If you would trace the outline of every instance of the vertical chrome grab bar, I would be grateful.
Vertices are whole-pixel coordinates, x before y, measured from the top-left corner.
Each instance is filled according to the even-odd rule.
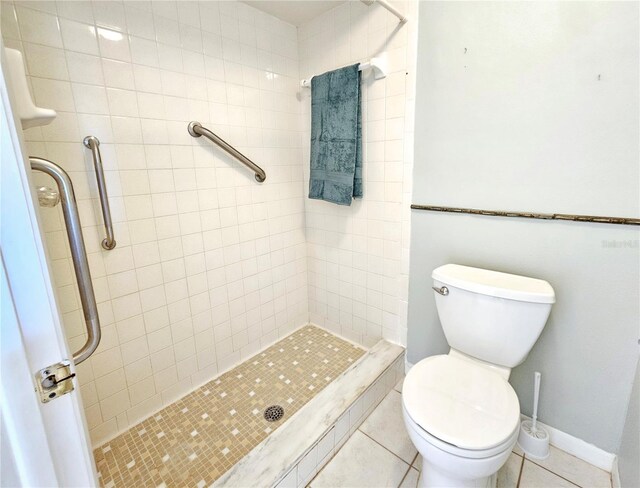
[[[96,301],[91,278],[75,196],[72,183],[67,173],[60,167],[51,161],[36,157],[29,157],[31,168],[45,173],[51,176],[58,186],[66,228],[85,321],[88,337],[86,342],[73,356],[74,364],[79,364],[88,358],[98,347],[101,337],[101,331]]]
[[[101,156],[99,148],[100,142],[95,136],[88,136],[83,139],[83,144],[91,150],[93,158],[96,177],[102,212],[106,235],[101,244],[105,250],[110,250],[116,247],[116,242],[114,238],[113,226],[110,211],[107,191],[105,183],[103,167]]]

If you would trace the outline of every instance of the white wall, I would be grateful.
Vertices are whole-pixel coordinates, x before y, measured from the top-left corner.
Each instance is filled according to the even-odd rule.
[[[624,488],[632,488],[640,485],[640,362],[636,368],[635,377],[631,394],[620,446],[618,453],[618,463],[621,485]]]
[[[420,72],[418,96],[421,137],[416,138],[417,157],[430,158],[414,166],[414,203],[429,203],[452,206],[638,217],[638,129],[638,26],[637,3],[593,2],[504,3],[429,2],[421,7],[430,14],[428,24],[420,29]]]
[[[426,2],[420,4],[420,28],[418,50],[414,203],[509,210],[639,217],[638,3],[603,2]],[[524,413],[531,414],[533,371],[543,372],[539,417],[543,422],[614,453],[618,450],[637,360],[640,271],[638,228],[611,225],[510,219],[412,211],[408,354],[410,363],[447,350],[431,291],[431,271],[441,264],[452,262],[543,278],[552,284],[558,296],[545,330],[526,361],[514,370],[511,377]]]
[[[97,443],[134,423],[308,320],[301,156],[299,126],[297,29],[243,4],[234,2],[2,2],[2,32],[7,46],[25,52],[30,84],[37,104],[58,110],[58,118],[49,126],[26,131],[29,153],[54,160],[69,172],[75,187],[103,329],[103,339],[96,354],[77,369],[92,440]],[[60,208],[41,211],[59,301],[72,350],[84,342],[83,323]],[[89,133],[100,138],[117,243],[116,250],[104,251],[100,246],[103,235],[91,158],[81,141]],[[268,180],[260,186],[247,169],[224,155],[207,140],[190,138],[186,130],[189,120],[199,120],[265,168]]]
[[[304,178],[305,211],[309,277],[309,304],[311,321],[324,326],[366,345],[372,345],[381,338],[406,344],[409,226],[409,211],[413,157],[413,115],[415,80],[415,46],[417,31],[417,1],[393,3],[411,18],[407,24],[399,25],[397,18],[376,4],[369,7],[360,2],[346,2],[299,28],[300,76],[305,78],[343,66],[365,61],[374,56],[386,55],[389,65],[388,77],[375,81],[369,72],[363,72],[362,90],[364,163],[363,167],[364,197],[353,201],[350,208],[308,199],[310,106],[310,89],[302,89],[301,94],[303,116]]]
[[[4,418],[0,411],[0,427],[2,434],[0,437],[0,458],[2,462],[0,464],[0,480],[3,486],[12,487],[16,487],[20,486],[20,478],[15,460],[9,439],[6,433]]]

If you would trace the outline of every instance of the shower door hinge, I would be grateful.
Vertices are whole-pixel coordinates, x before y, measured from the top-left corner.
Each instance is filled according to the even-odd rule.
[[[35,374],[36,386],[36,390],[39,394],[41,402],[46,403],[51,401],[74,390],[73,379],[76,375],[71,372],[70,363],[67,359],[40,370]]]

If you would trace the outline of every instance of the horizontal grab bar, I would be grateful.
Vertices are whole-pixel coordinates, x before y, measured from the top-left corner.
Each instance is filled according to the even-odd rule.
[[[259,182],[264,182],[266,178],[266,174],[263,169],[237,150],[232,146],[211,131],[205,128],[198,121],[191,121],[188,126],[188,131],[191,136],[196,137],[204,136],[213,142],[253,171],[255,174],[255,179]]]
[[[88,358],[97,348],[101,339],[101,331],[98,311],[89,268],[75,196],[72,183],[68,175],[61,167],[46,159],[35,157],[29,157],[31,168],[48,174],[55,180],[59,190],[63,213],[76,277],[88,336],[85,344],[73,354],[74,364],[79,364]]]

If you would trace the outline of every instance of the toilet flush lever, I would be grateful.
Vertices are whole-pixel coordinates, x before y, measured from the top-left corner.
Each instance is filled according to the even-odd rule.
[[[435,291],[441,295],[446,296],[449,294],[449,289],[445,286],[443,286],[439,288],[434,286],[433,289]]]

